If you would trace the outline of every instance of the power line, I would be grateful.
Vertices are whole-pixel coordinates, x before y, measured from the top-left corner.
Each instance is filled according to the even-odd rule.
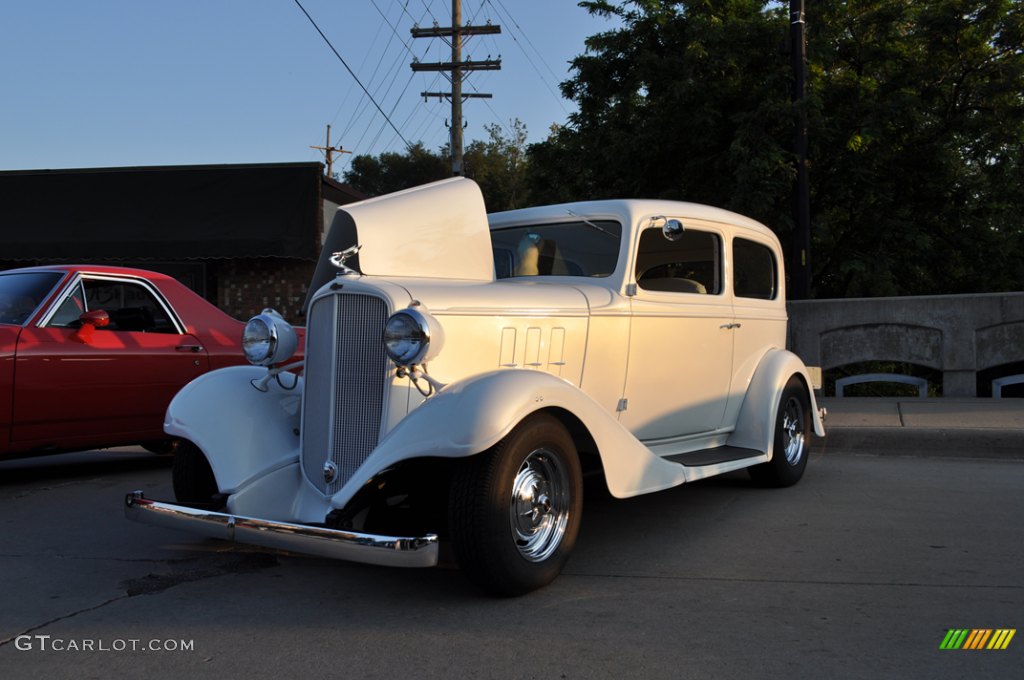
[[[393,37],[388,40],[387,44],[381,54],[370,78],[371,85],[384,62],[388,50],[394,41],[394,37],[398,35],[400,42],[401,39],[396,30],[374,1],[373,3],[374,7],[383,18],[385,23],[392,29]],[[354,114],[350,118],[343,135],[347,135],[360,119],[368,104],[365,96],[361,95],[359,100],[356,105]],[[401,56],[398,61],[394,62],[392,68],[394,71],[392,75],[392,79],[397,78]],[[383,24],[379,24],[374,40],[371,44],[376,44],[380,31],[383,30]],[[360,138],[359,145],[365,137],[369,130],[368,126],[364,131]],[[409,0],[406,0],[401,9],[408,15],[407,7]],[[365,51],[364,60],[370,56],[371,52],[369,49]],[[379,93],[380,85],[374,89]],[[403,43],[407,50],[409,49],[407,44]],[[344,105],[344,101],[339,109]]]
[[[511,23],[519,30],[524,39],[534,52],[551,75],[557,80],[559,76],[555,73],[548,64],[543,55],[529,37],[525,31],[512,16],[510,11],[505,5],[503,0],[493,0],[498,3]],[[493,5],[492,0],[485,0],[485,2]]]
[[[506,22],[515,26],[523,37],[540,59],[550,74],[557,80],[557,76],[546,62],[539,51],[519,24],[515,21],[508,9],[501,0],[497,0],[497,5],[487,0],[495,10],[496,14],[499,14],[499,6],[504,13]],[[519,41],[514,32],[510,28],[509,33],[537,75],[555,98],[564,113],[569,114],[561,96],[550,83],[534,62],[530,55]]]
[[[394,41],[393,35],[388,40],[382,51],[381,58],[378,59],[369,78],[368,82],[374,89],[375,94],[379,95],[382,84],[373,86],[381,67],[384,63],[384,58]],[[366,97],[361,95],[356,107],[355,117],[351,118],[342,135],[346,137],[348,133],[359,119],[368,106]],[[376,44],[380,31],[383,30],[383,26],[379,26],[372,44]],[[365,51],[363,63],[369,56],[371,52],[369,49]],[[375,2],[374,7],[381,13]],[[367,132],[364,131],[363,138]],[[359,143],[363,142],[361,137]],[[386,79],[387,75],[383,77]]]
[[[412,73],[401,92],[396,99],[395,103],[391,109],[390,114],[393,114],[401,102],[404,96],[415,77],[415,73]],[[382,125],[377,134],[371,142],[369,147],[373,148],[384,132],[386,126]]]
[[[353,87],[355,87],[355,83],[351,81],[348,88],[347,88],[335,113],[331,120],[332,125],[336,121],[349,98]],[[370,53],[370,50],[365,50],[359,66],[359,71],[362,72]],[[383,27],[379,25],[371,44],[376,44],[378,38]],[[343,138],[348,132],[348,128],[342,134]]]
[[[411,131],[410,122],[419,114],[426,113],[434,119],[440,119],[439,115],[433,111],[419,106],[413,106],[409,111],[404,120],[398,125],[402,130]],[[421,140],[422,130],[433,122],[430,117],[424,115],[408,138]],[[402,12],[410,17],[417,25],[427,17],[429,7],[418,20],[407,10],[410,0],[404,0],[404,3],[396,1]],[[415,74],[414,73],[406,83],[391,109],[388,116],[393,116],[411,84]],[[387,126],[382,125],[370,143],[370,148],[375,148]],[[398,36],[397,29],[374,2],[375,8],[394,33]],[[393,148],[397,135],[392,135],[385,145],[378,150],[382,153]],[[364,130],[357,143],[357,147],[360,147],[373,127],[371,122]],[[411,37],[407,44],[399,38],[406,50],[416,59],[416,55],[409,46],[412,42]],[[362,107],[357,107],[357,112],[349,124],[350,128],[361,116]],[[417,60],[422,60],[432,48],[429,43]],[[441,76],[437,73],[428,87],[433,87]],[[342,161],[346,167],[351,163],[351,158],[346,158]],[[401,60],[401,55],[399,59],[392,68],[398,67]],[[397,79],[397,72],[395,72],[392,79]]]
[[[314,20],[298,0],[293,0],[314,27],[331,50],[367,96],[368,96],[376,108],[404,142],[409,149],[412,146],[390,119],[342,57]]]
[[[473,26],[463,25],[461,0],[452,0],[452,21],[451,26],[443,27],[436,24],[431,28],[413,27],[410,32],[414,38],[440,38],[451,45],[451,54],[450,61],[429,63],[415,61],[410,65],[414,72],[430,71],[443,73],[450,82],[451,92],[424,92],[420,94],[425,98],[447,98],[451,105],[451,141],[452,173],[457,176],[463,173],[463,130],[462,111],[463,99],[474,98],[489,98],[490,94],[463,94],[463,80],[468,72],[483,70],[497,70],[501,68],[500,58],[481,61],[463,60],[462,54],[464,37],[500,33],[500,26],[489,24],[485,26]]]
[[[382,100],[386,100],[396,83],[400,73],[403,56],[400,51],[391,67],[387,71],[385,78],[390,76],[391,81],[384,93]],[[388,113],[388,117],[392,116],[402,100],[416,74],[412,74],[399,95]],[[363,141],[367,136],[372,134],[372,128],[375,127],[371,121],[364,130],[357,143],[357,146],[361,146]],[[373,136],[369,145],[371,148],[375,147],[387,125],[382,125],[377,133]],[[381,13],[382,18],[389,25],[396,36],[398,36],[397,30],[391,24],[387,17]],[[403,43],[406,50],[416,58],[416,56],[409,47],[409,46]],[[376,92],[380,93],[383,82],[376,88]],[[393,39],[388,42],[389,47],[393,43]],[[383,62],[384,54],[381,58],[381,63]],[[376,9],[376,2],[373,3]],[[387,49],[384,50],[386,55]],[[399,35],[399,43],[401,39]],[[411,42],[411,37],[408,42]]]
[[[417,57],[410,47],[412,38],[407,41],[402,39],[395,25],[386,13],[382,11],[376,0],[371,0],[373,6],[385,24],[390,28],[392,35],[380,58],[374,72],[374,79],[380,66],[384,64],[386,55],[396,37],[404,49],[417,61]],[[357,143],[357,147],[361,147],[367,136],[372,135],[370,147],[374,149],[387,125],[382,125],[374,136],[372,132],[374,125],[372,120],[364,129]],[[386,89],[384,99],[389,95],[398,79],[402,57],[401,52],[383,78],[391,77],[391,82]],[[388,116],[392,117],[400,104],[412,81],[411,77],[406,83],[393,106],[389,109]],[[366,106],[365,97],[361,97],[355,116],[349,121],[349,130],[359,121]],[[407,9],[410,0],[405,0],[404,4],[398,2],[400,11],[416,20],[414,16]],[[383,150],[391,149],[396,136],[392,136]],[[375,94],[379,97],[383,84],[383,80],[380,85],[374,88]],[[424,20],[430,11],[428,6],[420,20]],[[400,125],[401,129],[409,130],[407,122]],[[429,48],[429,44],[420,58],[425,57]]]

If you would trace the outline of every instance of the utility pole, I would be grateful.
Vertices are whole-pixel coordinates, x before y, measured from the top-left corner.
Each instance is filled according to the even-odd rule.
[[[797,173],[794,197],[795,237],[794,241],[797,260],[793,273],[795,299],[810,299],[811,286],[808,151],[808,125],[806,105],[806,63],[805,0],[790,0],[790,16],[791,60],[794,77],[792,100],[797,110],[796,135],[794,150],[797,161]]]
[[[350,151],[345,150],[341,147],[331,147],[330,134],[331,126],[327,124],[326,146],[312,146],[309,148],[320,150],[324,152],[326,159],[326,176],[333,179],[333,153],[353,153]]]
[[[478,70],[501,70],[501,59],[480,61],[462,61],[463,36],[467,36],[500,33],[500,26],[488,24],[481,26],[462,26],[461,0],[452,0],[452,23],[451,27],[412,28],[411,33],[414,38],[443,38],[451,45],[451,62],[423,63],[415,61],[410,65],[414,72],[433,71],[443,72],[451,83],[451,92],[421,92],[424,98],[434,97],[448,99],[451,104],[451,137],[452,171],[454,176],[463,175],[463,134],[462,105],[464,100],[470,98],[490,98],[491,94],[462,94],[462,84],[466,73]]]

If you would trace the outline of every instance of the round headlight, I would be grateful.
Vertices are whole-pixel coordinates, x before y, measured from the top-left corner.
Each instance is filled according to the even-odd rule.
[[[293,328],[275,310],[265,309],[262,313],[249,320],[243,331],[241,345],[247,360],[254,365],[267,366],[282,362],[293,355],[297,346],[297,336]]]
[[[443,337],[439,324],[430,316],[413,307],[395,313],[386,322],[382,340],[388,357],[399,366],[410,366],[425,363],[438,354]]]

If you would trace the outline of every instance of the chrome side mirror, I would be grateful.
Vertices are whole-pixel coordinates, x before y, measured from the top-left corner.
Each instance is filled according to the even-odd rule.
[[[684,234],[685,228],[682,222],[676,219],[669,219],[663,216],[656,216],[651,219],[651,227],[661,225],[663,235],[666,240],[674,242],[680,240]]]

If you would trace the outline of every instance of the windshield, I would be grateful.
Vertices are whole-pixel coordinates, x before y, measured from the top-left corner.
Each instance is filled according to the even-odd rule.
[[[22,325],[45,299],[54,286],[61,280],[63,274],[59,272],[26,272],[22,273],[0,274],[0,323]]]
[[[605,220],[601,221],[584,221],[514,227],[491,231],[496,279],[524,276],[557,276],[608,277],[614,272],[619,254],[622,228],[618,222]]]

